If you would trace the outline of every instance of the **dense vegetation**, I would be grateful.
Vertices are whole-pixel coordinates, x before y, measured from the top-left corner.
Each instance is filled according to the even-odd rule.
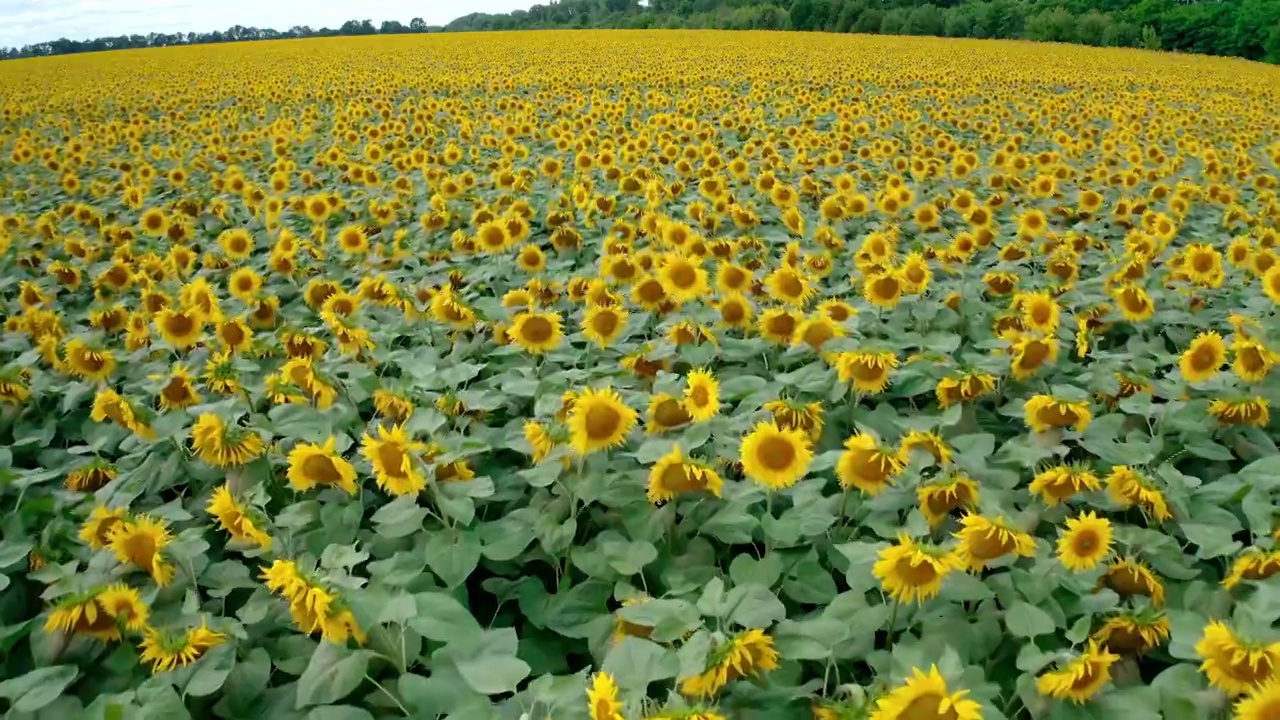
[[[0,50],[0,58],[31,57],[116,49],[292,38],[415,33],[419,32],[574,28],[688,28],[796,30],[982,38],[1016,38],[1117,47],[1137,47],[1230,56],[1280,63],[1280,0],[1224,0],[1216,2],[1186,2],[1182,0],[1042,0],[1033,3],[1014,0],[937,0],[928,3],[917,0],[647,0],[566,0],[503,14],[472,13],[439,28],[415,17],[408,25],[389,20],[376,27],[370,20],[349,20],[337,29],[295,26],[286,31],[239,26],[209,33],[135,34],[80,41],[65,39]]]

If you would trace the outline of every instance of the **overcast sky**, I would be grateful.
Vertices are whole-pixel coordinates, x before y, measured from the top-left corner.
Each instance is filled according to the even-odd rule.
[[[336,28],[349,19],[372,19],[376,27],[382,20],[397,20],[406,24],[414,17],[421,17],[430,25],[442,25],[455,18],[473,12],[506,12],[536,4],[539,0],[380,0],[376,2],[357,2],[337,0],[0,0],[0,46],[17,46],[65,37],[77,40],[124,34],[155,32],[203,32],[226,29],[234,24],[283,30],[295,25]]]

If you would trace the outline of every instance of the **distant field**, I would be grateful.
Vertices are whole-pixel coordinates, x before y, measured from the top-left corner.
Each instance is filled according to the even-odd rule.
[[[68,56],[0,63],[0,601],[0,709],[12,717],[689,719],[947,720],[1275,718],[1280,711],[1280,551],[1275,550],[1280,459],[1270,407],[1280,402],[1280,68],[1235,60],[1042,44],[816,34],[586,31],[402,36],[245,43]]]

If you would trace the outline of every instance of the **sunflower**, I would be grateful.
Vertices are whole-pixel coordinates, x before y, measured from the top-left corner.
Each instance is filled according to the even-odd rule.
[[[979,496],[978,484],[970,478],[960,473],[953,473],[946,479],[923,484],[917,490],[917,498],[921,511],[932,528],[936,527],[955,510],[961,508],[972,510],[977,504]]]
[[[197,419],[191,431],[193,448],[202,461],[222,469],[242,466],[261,456],[266,450],[265,444],[258,433],[250,429],[227,425],[220,417],[212,413],[203,413]]]
[[[603,348],[608,346],[624,332],[629,314],[623,307],[612,307],[592,306],[585,310],[582,321],[582,332],[585,337]]]
[[[912,675],[904,682],[876,700],[876,709],[869,716],[868,720],[982,720],[981,704],[968,698],[969,690],[952,691],[936,666],[931,666],[927,674],[919,668],[912,667]]]
[[[1015,379],[1024,380],[1031,378],[1046,363],[1051,364],[1056,363],[1059,353],[1059,347],[1058,340],[1054,337],[1038,337],[1030,335],[1024,335],[1015,340],[1010,349],[1012,354],[1011,363],[1011,370]]]
[[[1061,464],[1045,469],[1036,475],[1029,487],[1031,493],[1039,496],[1048,506],[1053,506],[1081,492],[1098,490],[1102,481],[1092,472],[1083,466]]]
[[[1066,520],[1065,529],[1061,532],[1057,544],[1057,554],[1060,561],[1069,569],[1077,571],[1089,570],[1098,565],[1111,550],[1113,532],[1111,524],[1106,518],[1098,517],[1092,510]]]
[[[558,443],[544,424],[534,420],[528,420],[523,425],[522,429],[525,440],[533,451],[532,456],[535,464],[539,463],[548,456]]]
[[[1266,271],[1262,278],[1263,289],[1266,296],[1276,303],[1280,305],[1280,264],[1276,264]]]
[[[66,366],[71,373],[86,380],[98,382],[103,382],[114,373],[117,364],[114,356],[109,349],[92,347],[83,340],[76,338],[67,342],[64,348]]]
[[[180,350],[184,350],[193,346],[199,341],[204,329],[205,317],[198,311],[191,309],[180,309],[165,308],[155,315],[155,325],[158,332],[164,340]]]
[[[1028,329],[1048,335],[1052,335],[1057,329],[1060,318],[1060,309],[1058,304],[1050,293],[1042,291],[1025,293],[1018,296],[1015,302],[1020,309],[1024,326]]]
[[[700,259],[672,253],[662,258],[657,271],[657,277],[668,297],[679,304],[703,298],[709,293],[708,278],[707,271],[701,267]]]
[[[762,313],[757,324],[759,332],[767,340],[779,345],[790,345],[795,337],[796,331],[803,319],[802,315],[797,312],[782,308],[772,308]]]
[[[1111,562],[1099,582],[1100,586],[1105,586],[1113,590],[1123,598],[1138,596],[1144,596],[1150,599],[1152,605],[1158,607],[1164,604],[1164,587],[1160,580],[1152,570],[1140,561],[1129,557],[1122,557]]]
[[[802,307],[809,302],[815,292],[809,281],[799,269],[786,265],[782,265],[767,275],[764,281],[765,287],[770,297],[779,302],[797,307]]]
[[[150,575],[157,585],[166,586],[173,580],[174,568],[167,564],[162,552],[172,539],[165,522],[145,515],[140,515],[120,521],[112,526],[109,535],[109,546],[119,562],[132,564]]]
[[[69,490],[81,492],[92,492],[102,487],[117,477],[117,471],[109,464],[96,456],[92,461],[69,472],[65,478],[64,485]]]
[[[509,337],[522,348],[530,353],[541,354],[558,347],[563,338],[559,313],[547,312],[526,311],[516,315],[508,332]]]
[[[95,589],[89,592],[65,598],[52,608],[43,629],[49,635],[57,632],[86,635],[104,642],[116,642],[122,638],[121,621],[125,620],[137,629],[145,625],[148,610],[137,595],[137,591],[120,584]],[[102,601],[104,594],[110,602],[110,610]]]
[[[846,488],[856,488],[866,495],[877,495],[890,485],[893,478],[901,472],[904,464],[892,448],[882,446],[870,434],[856,433],[844,442],[845,449],[837,460],[836,474],[841,485]]]
[[[263,282],[262,277],[251,268],[239,268],[232,273],[228,280],[228,290],[232,296],[244,302],[251,302],[262,288]]]
[[[897,356],[891,352],[858,352],[841,352],[836,358],[834,363],[841,381],[852,383],[855,390],[865,393],[874,394],[882,392],[889,383],[891,372],[900,365]]]
[[[661,280],[651,275],[642,276],[631,288],[631,300],[644,309],[653,312],[664,313],[674,308],[675,304],[673,299],[669,297]]]
[[[1128,466],[1115,466],[1106,479],[1108,492],[1112,499],[1126,507],[1137,505],[1149,516],[1160,523],[1172,517],[1163,493],[1143,474]]]
[[[1257,685],[1274,681],[1280,676],[1280,642],[1265,644],[1251,642],[1239,636],[1226,624],[1215,620],[1208,623],[1203,630],[1201,639],[1196,643],[1195,650],[1202,659],[1200,669],[1212,685],[1233,696],[1245,694]]]
[[[712,373],[704,369],[697,369],[690,372],[686,378],[686,387],[682,403],[686,411],[694,423],[704,422],[713,418],[718,414],[720,409],[719,384]]]
[[[898,452],[898,457],[904,465],[910,461],[914,451],[920,450],[932,458],[933,462],[940,466],[948,466],[952,460],[952,451],[943,438],[935,432],[911,430],[901,439]]]
[[[1083,432],[1091,421],[1092,415],[1087,403],[1065,400],[1049,395],[1038,394],[1027,399],[1024,404],[1024,418],[1027,425],[1035,432],[1045,432],[1052,429],[1070,426],[1077,432]]]
[[[716,287],[718,292],[725,295],[744,292],[750,288],[754,280],[754,276],[752,271],[736,263],[726,261],[719,264],[716,275]]]
[[[606,672],[600,672],[592,675],[592,683],[587,692],[587,701],[591,720],[625,720],[622,712],[623,706],[618,697],[618,688],[612,677]]]
[[[1222,581],[1222,585],[1229,589],[1233,589],[1244,581],[1263,581],[1280,571],[1280,551],[1273,550],[1267,551],[1256,548],[1250,547],[1234,560],[1226,578]]]
[[[1161,645],[1169,639],[1171,630],[1170,622],[1162,612],[1148,608],[1138,612],[1126,612],[1111,617],[1092,635],[1092,639],[1107,650],[1114,652],[1130,652],[1141,655]]]
[[[78,537],[92,549],[97,550],[109,547],[111,534],[117,524],[129,520],[130,516],[125,508],[109,508],[99,505],[93,509],[78,533]]]
[[[201,403],[202,399],[199,393],[194,388],[192,375],[184,365],[175,365],[166,379],[157,396],[157,404],[161,410],[183,409]]]
[[[368,253],[370,246],[368,235],[364,226],[357,224],[349,224],[340,229],[337,235],[337,242],[340,249],[349,255],[363,255]]]
[[[845,323],[858,313],[855,308],[847,302],[839,299],[832,298],[822,301],[817,307],[817,311],[820,312],[836,323]]]
[[[170,224],[168,216],[160,209],[154,207],[143,212],[139,219],[138,224],[144,233],[153,237],[163,237],[167,232]]]
[[[157,437],[152,427],[141,419],[142,411],[125,398],[115,391],[110,389],[103,389],[96,392],[90,414],[90,419],[96,422],[103,422],[108,419],[112,420],[117,425],[146,440],[153,440]]]
[[[933,277],[926,258],[920,252],[911,252],[905,257],[901,266],[896,273],[902,284],[902,293],[915,295],[925,292],[931,283]]]
[[[478,228],[474,237],[475,246],[481,253],[500,253],[512,246],[515,242],[509,233],[507,223],[497,220],[491,220],[484,223]]]
[[[715,696],[729,683],[740,678],[755,676],[778,668],[779,655],[770,636],[761,629],[750,629],[732,636],[715,646],[709,654],[703,672],[697,675],[685,678],[681,681],[679,687],[682,694],[689,697],[708,698]]]
[[[813,314],[799,324],[795,331],[792,341],[793,346],[804,345],[815,351],[820,351],[825,343],[831,339],[845,336],[845,329],[822,312]]]
[[[1110,667],[1121,658],[1091,639],[1086,649],[1075,659],[1055,670],[1047,672],[1036,679],[1036,687],[1040,694],[1057,699],[1068,700],[1078,704],[1085,702],[1097,694],[1111,678]]]
[[[361,453],[372,465],[376,481],[383,490],[398,496],[417,494],[426,487],[426,478],[414,465],[412,454],[426,450],[426,443],[411,440],[403,425],[390,428],[378,426],[376,437],[368,434],[363,435]],[[354,489],[354,469],[335,453],[332,444],[335,439],[331,438],[322,446],[310,445],[295,449],[290,456],[290,481],[311,487],[320,483],[336,485],[352,493]],[[294,467],[298,468],[297,481],[293,475]]]
[[[688,424],[692,421],[692,417],[682,401],[666,393],[653,395],[650,401],[646,415],[646,434],[656,434]]]
[[[1037,209],[1029,209],[1017,217],[1018,235],[1022,236],[1037,237],[1046,231],[1048,227],[1048,220],[1044,213]]]
[[[899,302],[903,292],[903,281],[896,272],[878,272],[869,274],[864,283],[862,293],[864,298],[873,305],[882,308],[894,308]]]
[[[572,448],[577,455],[583,455],[622,444],[627,434],[636,424],[637,412],[624,403],[620,395],[614,389],[606,387],[601,389],[586,389],[577,395],[567,418]]]
[[[195,662],[210,649],[226,642],[227,635],[210,630],[203,620],[199,626],[189,628],[179,633],[148,627],[145,631],[143,640],[139,645],[140,654],[139,661],[145,663],[151,663],[153,673],[160,673],[187,666]]]
[[[1221,336],[1215,332],[1203,332],[1196,337],[1182,354],[1179,360],[1179,366],[1184,380],[1189,383],[1201,383],[1215,376],[1226,361],[1226,346]]]
[[[117,583],[98,590],[95,599],[100,608],[114,619],[127,630],[135,632],[142,631],[147,625],[150,608],[142,599],[137,590],[122,583]]]
[[[754,306],[745,296],[737,292],[730,292],[712,304],[720,316],[719,324],[725,327],[738,328],[748,327],[755,312]]]
[[[429,309],[432,318],[439,322],[447,324],[457,328],[468,328],[475,324],[477,318],[474,311],[465,305],[455,294],[450,286],[446,285],[431,298]]]
[[[780,428],[800,430],[806,434],[812,443],[816,444],[821,437],[824,428],[823,407],[821,402],[815,402],[807,404],[799,404],[784,400],[774,400],[764,404],[763,409],[771,413],[774,421]]]
[[[955,555],[936,546],[918,543],[903,532],[896,543],[881,550],[873,567],[873,574],[879,579],[885,590],[896,602],[923,602],[938,594],[943,579],[948,573],[961,567]]]
[[[248,509],[234,497],[228,484],[223,484],[217,488],[206,507],[206,511],[215,518],[222,529],[230,534],[233,540],[255,545],[261,548],[271,548],[272,538],[262,530],[250,515]]]
[[[22,375],[21,371],[15,372],[0,370],[0,403],[18,406],[23,405],[30,397],[30,391],[26,378]]]
[[[808,436],[799,430],[784,429],[772,422],[760,422],[743,439],[740,446],[740,459],[746,476],[770,489],[783,489],[793,485],[804,476],[812,459],[812,452]]]
[[[1244,697],[1235,704],[1234,709],[1233,720],[1270,720],[1280,715],[1280,678],[1274,677],[1264,682],[1260,682],[1248,690]]]
[[[961,530],[954,534],[959,543],[955,551],[956,557],[960,565],[974,572],[980,572],[991,562],[1012,553],[1022,557],[1032,557],[1035,553],[1035,540],[1032,536],[1013,527],[1003,518],[990,519],[981,515],[971,513],[965,515],[961,521]]]
[[[1258,427],[1264,427],[1270,422],[1269,409],[1269,401],[1262,397],[1251,397],[1249,398],[1232,400],[1214,399],[1210,404],[1208,411],[1221,425],[1246,425]]]
[[[1240,378],[1249,382],[1259,382],[1265,379],[1280,357],[1273,351],[1257,340],[1244,337],[1238,334],[1231,348],[1235,357],[1232,368],[1234,373]]]
[[[677,443],[669,453],[657,461],[649,472],[647,496],[650,502],[656,505],[667,502],[682,494],[704,491],[716,497],[720,497],[724,481],[714,469],[687,459],[682,453]]]
[[[998,381],[995,376],[985,373],[968,373],[959,377],[949,377],[940,379],[935,386],[935,396],[940,407],[945,408],[958,403],[974,400],[993,391]]]

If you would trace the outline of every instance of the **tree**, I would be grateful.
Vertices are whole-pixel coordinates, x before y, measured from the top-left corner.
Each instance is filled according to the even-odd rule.
[[[378,30],[379,34],[402,34],[408,31],[408,28],[399,22],[391,20],[388,20],[383,22]]]
[[[846,33],[852,31],[858,19],[866,10],[866,6],[862,0],[849,0],[841,6],[838,17],[836,19],[834,29],[837,32]]]
[[[790,9],[789,14],[792,30],[811,30],[822,29],[827,25],[830,8],[829,0],[795,0]]]
[[[425,32],[427,28],[425,21],[420,17],[416,17],[411,19],[409,26],[410,31],[417,33]]]
[[[950,8],[945,13],[943,25],[943,34],[948,37],[972,37],[976,18],[976,13],[972,6],[966,4]]]
[[[1027,39],[1044,42],[1069,42],[1074,38],[1076,21],[1074,17],[1067,9],[1060,7],[1044,10],[1030,17],[1026,22],[1025,35]]]
[[[870,8],[860,14],[855,22],[853,28],[854,32],[870,34],[876,34],[881,32],[883,18],[884,14],[881,10],[874,8]]]
[[[1102,14],[1095,10],[1092,10],[1078,18],[1075,35],[1076,41],[1087,45],[1100,46],[1105,44],[1104,40],[1107,32],[1113,23],[1110,15]]]
[[[1277,20],[1268,37],[1264,49],[1267,54],[1263,57],[1267,62],[1280,64],[1280,20]]]
[[[935,36],[943,34],[944,19],[942,12],[936,5],[926,4],[914,8],[907,17],[902,32],[911,35],[928,35]]]
[[[1143,27],[1140,42],[1140,47],[1150,50],[1161,50],[1162,44],[1160,36],[1153,27],[1148,25]]]

